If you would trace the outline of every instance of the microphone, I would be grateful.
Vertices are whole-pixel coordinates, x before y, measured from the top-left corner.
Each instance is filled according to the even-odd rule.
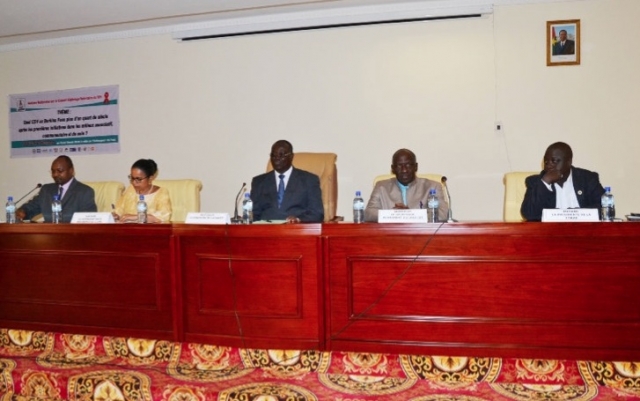
[[[239,191],[235,199],[234,217],[233,217],[230,222],[235,224],[240,223],[242,219],[241,218],[238,214],[238,202],[239,198],[246,186],[246,183],[243,182],[242,186]]]
[[[39,182],[36,186],[23,196],[18,200],[15,203],[16,207],[18,204],[18,203],[24,199],[33,192],[37,189],[41,188],[42,186],[41,182],[40,184]]]
[[[453,219],[452,215],[451,200],[451,199],[448,187],[446,183],[447,181],[447,177],[442,175],[441,182],[445,189],[447,194],[449,208],[448,206],[448,217],[447,221],[448,223],[457,222],[457,220]]]

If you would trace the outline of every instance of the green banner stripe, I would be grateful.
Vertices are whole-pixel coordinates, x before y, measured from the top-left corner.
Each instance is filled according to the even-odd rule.
[[[29,140],[25,141],[11,141],[11,147],[15,149],[20,148],[30,148],[35,147],[56,146],[81,145],[103,144],[108,143],[118,143],[118,135],[106,135],[108,136],[90,137],[57,138],[55,139]]]

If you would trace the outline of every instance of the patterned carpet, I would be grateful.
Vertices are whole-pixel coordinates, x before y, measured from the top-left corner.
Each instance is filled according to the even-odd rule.
[[[401,401],[560,400],[640,400],[640,363],[623,362],[542,360],[403,355],[281,350],[238,349],[218,346],[125,338],[78,335],[0,329],[0,400],[83,400],[108,401],[141,400],[192,401],[218,400],[231,401],[299,401],[322,400],[353,401],[382,400]]]

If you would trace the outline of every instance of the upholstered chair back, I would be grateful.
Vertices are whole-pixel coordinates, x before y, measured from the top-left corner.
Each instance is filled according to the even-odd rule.
[[[509,172],[504,175],[503,182],[505,187],[503,211],[503,220],[506,222],[519,222],[523,221],[520,210],[526,190],[525,179],[531,175],[539,174],[539,172],[533,172]]]
[[[172,208],[171,222],[184,222],[188,212],[200,212],[200,194],[202,187],[201,181],[193,179],[174,179],[170,180],[154,180],[153,184],[167,189],[170,197]]]
[[[125,188],[123,183],[116,181],[95,181],[91,182],[81,181],[85,184],[89,186],[94,190],[95,200],[98,212],[112,212],[112,205],[115,205],[117,201],[122,194]]]

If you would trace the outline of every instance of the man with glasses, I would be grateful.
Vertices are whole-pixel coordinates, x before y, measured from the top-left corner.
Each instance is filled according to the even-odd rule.
[[[434,188],[439,202],[438,216],[440,221],[447,221],[448,207],[445,200],[442,187],[440,183],[424,178],[415,177],[418,167],[415,154],[410,149],[399,149],[393,154],[391,168],[395,178],[380,181],[376,183],[365,210],[365,221],[378,222],[378,210],[399,209],[413,209],[426,208],[429,191]]]
[[[62,203],[62,222],[70,222],[72,217],[75,212],[96,212],[97,208],[94,195],[94,190],[90,187],[78,181],[74,178],[75,173],[73,164],[70,158],[66,154],[56,158],[53,162],[51,168],[51,173],[54,183],[46,184],[42,186],[38,194],[22,206],[16,210],[16,217],[19,219],[31,219],[41,213],[42,213],[45,222],[52,222],[52,214],[51,205],[54,195],[59,195]]]
[[[272,145],[270,159],[274,170],[253,178],[251,185],[251,198],[253,202],[253,210],[254,220],[286,221],[288,223],[311,222],[323,222],[324,214],[319,178],[314,174],[293,167],[292,163],[294,154],[292,144],[285,140],[279,140]]]

